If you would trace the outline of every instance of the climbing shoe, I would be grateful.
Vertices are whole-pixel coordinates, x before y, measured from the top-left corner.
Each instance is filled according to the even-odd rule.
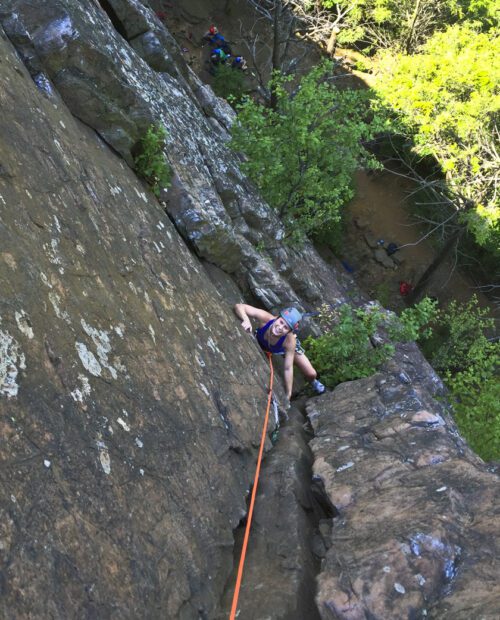
[[[312,382],[311,381],[311,386],[316,393],[319,394],[324,394],[326,387],[317,379]]]

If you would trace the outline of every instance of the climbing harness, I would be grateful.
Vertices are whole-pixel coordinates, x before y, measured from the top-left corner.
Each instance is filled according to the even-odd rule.
[[[270,376],[268,392],[268,397],[266,410],[259,451],[253,485],[244,538],[239,563],[235,588],[232,603],[230,615],[230,620],[235,620],[239,596],[246,553],[249,537],[256,495],[264,446],[265,442],[271,404],[273,397],[273,390],[274,371],[272,361],[272,354],[267,352],[270,368]]]

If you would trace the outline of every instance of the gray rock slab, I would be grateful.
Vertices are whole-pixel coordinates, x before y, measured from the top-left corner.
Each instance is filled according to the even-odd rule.
[[[377,238],[371,232],[367,231],[363,235],[366,242],[369,247],[373,249],[378,248],[379,246]]]
[[[396,265],[392,259],[392,258],[387,255],[385,249],[378,247],[380,248],[375,249],[373,254],[376,261],[380,264],[386,268],[391,269],[395,269]]]
[[[50,95],[36,85],[0,29],[0,73],[2,114],[0,118],[0,456],[3,477],[0,489],[0,542],[1,578],[0,617],[18,620],[29,618],[191,618],[213,617],[232,565],[233,530],[246,510],[245,500],[260,435],[260,416],[267,400],[268,364],[251,338],[241,330],[230,305],[217,292],[159,204],[126,165],[95,132],[76,119],[55,92]],[[277,380],[277,398],[284,395]]]
[[[368,220],[362,217],[359,216],[355,218],[354,222],[357,228],[362,229],[360,230],[365,230],[369,228],[369,224]]]

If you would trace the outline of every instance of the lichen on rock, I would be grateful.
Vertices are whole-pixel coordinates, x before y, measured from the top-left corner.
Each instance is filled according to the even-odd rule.
[[[24,354],[21,350],[20,346],[8,332],[0,330],[0,395],[9,398],[17,396],[19,389],[18,378],[19,370],[26,370],[26,359]]]

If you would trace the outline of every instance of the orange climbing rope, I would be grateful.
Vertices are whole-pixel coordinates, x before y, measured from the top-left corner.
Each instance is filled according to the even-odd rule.
[[[257,490],[261,464],[267,429],[270,409],[272,398],[272,392],[274,373],[271,353],[267,353],[270,366],[270,376],[267,405],[261,439],[256,469],[247,520],[246,528],[240,558],[235,588],[232,603],[230,615],[230,620],[235,620],[238,601],[246,553],[252,520],[254,506]]]

